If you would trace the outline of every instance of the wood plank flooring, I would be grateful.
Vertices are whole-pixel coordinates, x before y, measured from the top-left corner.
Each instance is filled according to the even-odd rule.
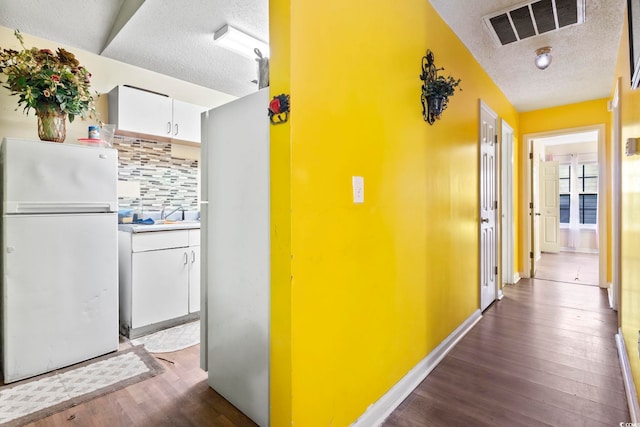
[[[558,253],[549,253],[543,252],[540,259],[536,264],[536,272],[535,277],[539,279],[598,286],[599,280],[599,254],[572,252],[563,251]]]
[[[630,421],[614,337],[617,330],[617,314],[609,308],[606,290],[597,287],[537,279],[523,280],[504,289],[504,300],[496,302],[486,310],[481,320],[456,346],[440,364],[392,414],[384,423],[384,427],[463,426],[611,426]]]
[[[614,338],[617,329],[615,312],[609,309],[606,291],[597,287],[532,278],[504,288],[504,299],[487,308],[479,323],[466,335],[425,380],[386,420],[384,427],[463,426],[612,426],[630,422]],[[199,345],[176,352],[157,355],[172,362],[160,361],[167,368],[163,374],[32,423],[28,427],[79,426],[86,427],[153,426],[203,426],[242,427],[256,425],[206,384],[206,374],[199,369]]]
[[[206,426],[235,427],[256,427],[253,422],[207,385],[207,373],[199,369],[199,344],[177,352],[156,354],[165,368],[165,372],[157,376],[79,405],[27,425],[31,427],[54,427],[64,426],[87,427],[152,427],[177,426],[181,427]]]

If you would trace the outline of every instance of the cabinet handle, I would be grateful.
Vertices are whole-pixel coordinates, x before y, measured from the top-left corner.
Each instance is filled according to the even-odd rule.
[[[171,134],[171,122],[167,122],[167,134]]]
[[[179,128],[177,123],[174,125],[175,131],[174,135],[178,135]]]
[[[192,263],[195,263],[196,259],[195,255],[195,251],[191,251],[192,259]]]
[[[188,256],[187,252],[184,252],[184,264],[187,265],[188,263]]]

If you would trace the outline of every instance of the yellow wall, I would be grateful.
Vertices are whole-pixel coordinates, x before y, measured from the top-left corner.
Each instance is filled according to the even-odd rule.
[[[520,120],[520,141],[514,154],[517,158],[519,191],[524,184],[526,169],[521,166],[521,159],[522,153],[526,148],[527,141],[522,137],[526,134],[538,133],[605,124],[605,141],[606,159],[608,166],[610,162],[611,129],[610,124],[611,119],[608,110],[608,98],[589,101],[522,113],[518,116]],[[518,236],[517,271],[523,272],[524,268],[520,254],[523,250],[522,246],[527,224],[521,224],[522,202],[518,200],[516,227]],[[609,192],[607,192],[607,218],[608,242],[607,246],[608,262],[608,269],[607,280],[611,281],[611,247],[610,243],[611,229],[611,201]]]
[[[624,141],[631,137],[640,137],[640,90],[630,91],[630,79],[628,46],[628,29],[625,23],[622,34],[615,76],[621,79],[620,109],[622,126],[621,138],[622,143],[622,164],[613,167],[621,167],[622,182],[621,195],[622,210],[621,215],[621,267],[622,271],[621,284],[621,328],[623,333],[636,388],[640,388],[640,362],[637,349],[638,335],[640,328],[640,215],[640,156],[634,156],[628,157],[624,155]]]
[[[353,2],[334,0],[319,2],[296,2],[271,0],[270,19],[272,52],[271,95],[290,91],[292,110],[289,125],[272,126],[272,318],[271,401],[273,425],[324,426],[348,426],[478,308],[478,98],[482,99],[518,131],[518,114],[463,45],[425,0]],[[430,127],[421,117],[419,68],[427,47],[435,53],[436,64],[462,80],[463,92],[456,93],[442,119]],[[353,205],[351,180],[354,175],[365,177],[365,204]],[[291,366],[291,373],[284,372],[282,366]]]
[[[235,97],[151,71],[136,67],[72,47],[32,36],[23,33],[26,47],[47,48],[53,50],[62,47],[75,54],[80,63],[92,73],[91,91],[101,93],[96,103],[101,120],[108,123],[108,106],[106,93],[119,84],[127,84],[163,93],[173,98],[210,108],[232,101]],[[2,86],[0,90],[0,138],[7,136],[37,140],[37,119],[33,110],[26,116],[20,107],[17,112],[17,97],[7,96],[10,92]],[[79,119],[71,123],[67,122],[67,143],[74,142],[79,138],[86,138],[88,125],[95,123]],[[0,47],[20,50],[21,46],[13,34],[14,30],[0,26]],[[195,157],[199,156],[199,149],[180,147],[184,155]],[[194,150],[198,153],[186,153]]]

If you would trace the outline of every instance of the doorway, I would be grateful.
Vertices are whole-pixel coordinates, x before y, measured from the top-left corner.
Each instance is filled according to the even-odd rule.
[[[563,276],[565,281],[573,282],[588,281],[601,287],[607,287],[606,274],[606,190],[607,180],[604,141],[604,125],[524,135],[523,163],[526,167],[522,187],[522,222],[526,227],[523,240],[522,261],[524,277],[537,277],[541,274],[551,277]],[[550,182],[541,171],[549,170],[553,163],[557,163],[557,194],[548,191]],[[548,204],[550,198],[557,202],[557,223],[550,217],[543,215],[543,206]],[[566,263],[581,265],[581,270],[553,273],[554,267]],[[541,244],[556,233],[557,247]]]

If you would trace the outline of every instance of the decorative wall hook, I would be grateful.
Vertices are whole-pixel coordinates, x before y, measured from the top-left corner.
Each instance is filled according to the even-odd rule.
[[[438,68],[435,66],[434,55],[430,50],[426,50],[426,54],[422,59],[422,72],[419,78],[423,81],[421,97],[423,119],[432,125],[436,119],[440,119],[441,114],[446,108],[448,104],[448,98],[454,94],[455,88],[459,86],[461,79],[454,79],[450,74],[447,78],[438,75],[438,71],[444,70],[444,68]]]
[[[272,98],[269,104],[268,112],[270,119],[271,123],[275,125],[280,124],[286,123],[288,120],[290,109],[290,95],[286,94],[281,94]]]

